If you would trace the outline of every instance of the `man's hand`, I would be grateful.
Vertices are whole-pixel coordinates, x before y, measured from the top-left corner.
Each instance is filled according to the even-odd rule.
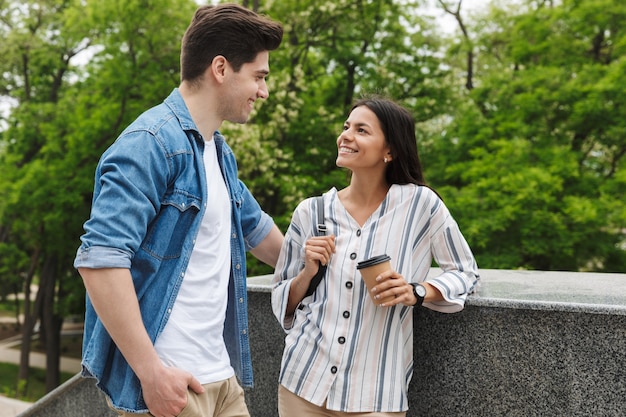
[[[141,380],[143,396],[150,413],[156,417],[175,416],[179,415],[188,403],[188,388],[198,394],[204,392],[204,389],[198,380],[193,377],[190,373],[176,368],[162,366],[151,375]]]

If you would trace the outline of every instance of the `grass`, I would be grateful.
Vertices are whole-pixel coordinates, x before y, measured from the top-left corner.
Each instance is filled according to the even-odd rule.
[[[23,397],[17,395],[19,365],[8,363],[0,363],[0,394],[12,398],[33,403],[43,397],[46,393],[46,386],[45,382],[46,370],[38,368],[30,368],[28,382],[26,389],[26,393]],[[66,335],[61,337],[61,355],[74,358],[80,358],[82,335]],[[4,322],[0,324],[0,340],[20,334],[15,323],[8,322]],[[15,315],[15,305],[12,300],[0,301],[0,317],[8,317],[13,318]],[[30,351],[46,353],[38,339],[34,339]],[[60,381],[61,384],[75,375],[73,373],[61,372]],[[13,349],[20,349],[19,345],[15,345]]]
[[[29,375],[29,380],[26,395],[22,397],[17,397],[17,378],[19,369],[18,365],[4,363],[0,363],[0,394],[13,398],[29,402],[34,402],[46,395],[45,382],[46,370],[37,368],[30,368]],[[63,372],[61,374],[61,383],[63,383],[72,377],[75,374]]]
[[[15,308],[16,310],[15,301],[13,300],[0,300],[0,316],[4,316],[15,317]],[[22,300],[21,302],[20,300],[20,309],[23,304]]]

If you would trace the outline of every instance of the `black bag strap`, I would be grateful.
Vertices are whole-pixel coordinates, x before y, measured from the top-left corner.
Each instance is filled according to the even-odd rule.
[[[323,196],[316,196],[317,223],[315,228],[316,236],[325,236],[327,231],[324,220],[324,201]],[[311,281],[306,293],[305,297],[313,294],[324,276],[328,266],[320,264],[318,271]]]
[[[324,201],[323,196],[316,196],[317,218],[317,223],[316,228],[317,232],[317,236],[326,236],[326,228],[324,216]]]

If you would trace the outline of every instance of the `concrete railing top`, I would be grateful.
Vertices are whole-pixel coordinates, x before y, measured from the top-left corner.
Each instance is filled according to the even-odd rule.
[[[469,297],[465,311],[452,315],[440,314],[424,309],[417,310],[413,326],[420,343],[415,344],[415,373],[409,391],[409,411],[406,416],[550,416],[623,416],[625,392],[623,377],[626,361],[623,354],[626,323],[626,274],[582,273],[509,270],[481,270],[481,284],[476,293]],[[269,303],[272,275],[249,277],[250,338],[255,376],[255,389],[247,391],[246,397],[252,417],[276,416],[278,377],[285,334],[272,315]],[[92,379],[83,379],[77,375],[30,407],[19,417],[81,416],[114,416]],[[432,268],[430,274],[439,274],[440,268]]]
[[[467,305],[507,308],[514,308],[607,314],[626,315],[626,274],[612,273],[565,272],[553,271],[504,270],[483,269],[479,271],[481,279],[477,291],[468,298]],[[248,291],[270,292],[272,287],[272,274],[248,278]],[[431,268],[429,276],[440,273],[440,268]]]

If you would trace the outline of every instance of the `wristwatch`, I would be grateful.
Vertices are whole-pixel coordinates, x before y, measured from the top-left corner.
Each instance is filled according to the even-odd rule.
[[[410,283],[410,284],[413,288],[413,295],[416,297],[417,301],[414,306],[415,307],[419,307],[423,304],[426,294],[426,289],[423,285],[416,283]]]

